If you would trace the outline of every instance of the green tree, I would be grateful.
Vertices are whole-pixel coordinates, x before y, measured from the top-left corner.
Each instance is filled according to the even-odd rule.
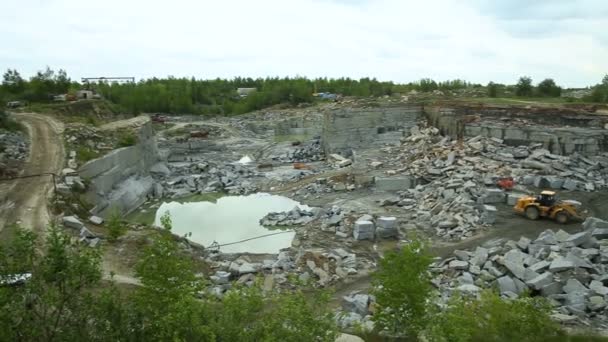
[[[513,300],[505,300],[493,291],[484,291],[479,299],[466,297],[457,295],[451,298],[447,308],[443,310],[428,324],[425,336],[429,341],[446,342],[491,341],[545,341],[565,335],[558,326],[550,317],[551,308],[544,298],[521,297]]]
[[[498,86],[497,84],[493,82],[489,82],[487,86],[488,96],[492,98],[497,98]]]
[[[8,92],[12,94],[19,94],[23,92],[26,86],[26,83],[17,70],[13,69],[8,69],[3,75],[2,86],[7,89]]]
[[[532,80],[531,78],[526,76],[521,76],[523,77],[520,77],[516,85],[516,94],[517,96],[528,97],[532,96],[533,92]]]
[[[428,268],[432,260],[427,251],[426,245],[420,240],[415,238],[398,252],[388,252],[379,263],[379,268],[373,275],[374,294],[378,305],[378,312],[372,317],[379,328],[400,335],[408,335],[414,337],[425,327],[430,313],[427,303],[432,290]]]
[[[31,278],[20,286],[0,287],[0,328],[2,341],[62,341],[91,340],[93,336],[90,326],[89,313],[93,305],[94,297],[90,289],[98,285],[101,278],[100,263],[100,255],[96,250],[72,244],[71,239],[54,226],[48,230],[45,246],[45,253],[41,255],[36,252],[36,235],[19,229],[12,243],[1,250],[0,267],[0,280],[14,279],[16,275],[30,274]]]
[[[111,213],[106,224],[108,231],[108,240],[112,242],[116,241],[120,237],[125,234],[126,230],[127,230],[125,225],[122,221],[120,213],[117,209],[113,209]]]
[[[562,91],[561,87],[557,86],[553,79],[548,78],[544,80],[537,85],[537,91],[540,96],[547,97],[558,97],[561,95],[561,91]]]

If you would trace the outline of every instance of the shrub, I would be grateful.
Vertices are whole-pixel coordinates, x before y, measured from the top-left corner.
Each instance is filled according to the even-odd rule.
[[[130,132],[124,132],[119,136],[118,143],[119,147],[126,147],[135,145],[137,143],[137,139],[134,133]]]

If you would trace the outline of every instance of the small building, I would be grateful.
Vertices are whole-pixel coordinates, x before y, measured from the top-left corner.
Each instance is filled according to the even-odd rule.
[[[252,93],[257,91],[257,88],[237,88],[237,94],[241,97],[246,97]]]
[[[67,99],[67,94],[59,94],[61,95],[57,95],[53,96],[53,101],[58,102],[65,102]]]
[[[76,97],[79,99],[92,99],[94,98],[94,94],[93,91],[89,90],[78,90],[76,93]]]

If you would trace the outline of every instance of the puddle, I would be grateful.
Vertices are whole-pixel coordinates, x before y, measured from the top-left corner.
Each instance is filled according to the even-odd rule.
[[[215,241],[221,245],[269,234],[281,233],[226,246],[222,246],[220,250],[225,253],[238,253],[242,252],[257,253],[276,253],[281,249],[290,246],[295,233],[291,231],[268,230],[259,224],[259,220],[269,212],[288,211],[297,206],[304,209],[308,207],[286,197],[261,193],[244,196],[227,196],[220,198],[215,202],[191,202],[183,203],[175,202],[163,203],[156,212],[155,224],[160,225],[160,218],[166,211],[170,213],[173,225],[173,232],[181,236],[191,233],[189,239],[204,246],[209,246]]]

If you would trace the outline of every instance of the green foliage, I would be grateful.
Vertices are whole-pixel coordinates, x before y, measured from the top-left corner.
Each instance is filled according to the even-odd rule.
[[[498,85],[497,84],[493,82],[489,82],[487,86],[488,96],[489,97],[493,98],[497,97],[498,87]]]
[[[127,147],[135,145],[137,142],[137,138],[135,134],[133,132],[129,131],[125,131],[120,134],[120,135],[118,139],[118,146],[121,147]]]
[[[113,242],[126,233],[126,225],[122,222],[120,213],[117,209],[113,210],[108,219],[106,224],[108,231],[108,240]]]
[[[100,256],[94,249],[84,249],[71,243],[69,237],[60,232],[58,228],[51,227],[48,232],[43,255],[37,254],[35,246],[36,236],[30,232],[18,231],[13,242],[1,251],[0,266],[0,275],[4,280],[8,276],[27,272],[32,274],[32,278],[23,285],[7,287],[0,287],[0,328],[2,341],[62,341],[89,340],[93,337],[87,317],[91,309],[92,295],[88,290],[100,280]]]
[[[562,91],[561,87],[557,86],[554,80],[549,78],[544,80],[537,85],[537,91],[540,96],[549,97],[558,97],[561,95],[561,91]]]
[[[8,115],[7,113],[0,109],[0,129],[3,129],[9,131],[21,131],[23,130],[23,126]]]
[[[415,238],[398,252],[388,252],[379,263],[379,268],[373,275],[374,294],[378,305],[378,310],[373,319],[378,327],[389,332],[401,335],[417,336],[420,331],[425,327],[429,316],[429,308],[427,302],[432,290],[428,268],[432,260],[427,251],[425,243]]]
[[[520,77],[516,85],[516,87],[515,92],[517,96],[530,97],[533,95],[533,91],[532,80],[531,78],[526,76],[521,76],[523,77]]]
[[[84,145],[81,145],[76,148],[77,161],[78,160],[81,162],[86,162],[93,159],[97,158],[100,154],[88,146]]]
[[[601,83],[593,87],[592,93],[591,94],[587,100],[590,101],[594,102],[607,103],[608,101],[608,74],[606,74],[602,79]]]
[[[446,309],[436,316],[429,326],[425,336],[430,341],[452,342],[479,341],[540,341],[547,340],[564,335],[557,324],[550,319],[550,305],[542,298],[533,298],[525,297],[512,300],[502,300],[498,294],[491,291],[484,291],[479,299],[473,299],[461,296],[454,296]]]

